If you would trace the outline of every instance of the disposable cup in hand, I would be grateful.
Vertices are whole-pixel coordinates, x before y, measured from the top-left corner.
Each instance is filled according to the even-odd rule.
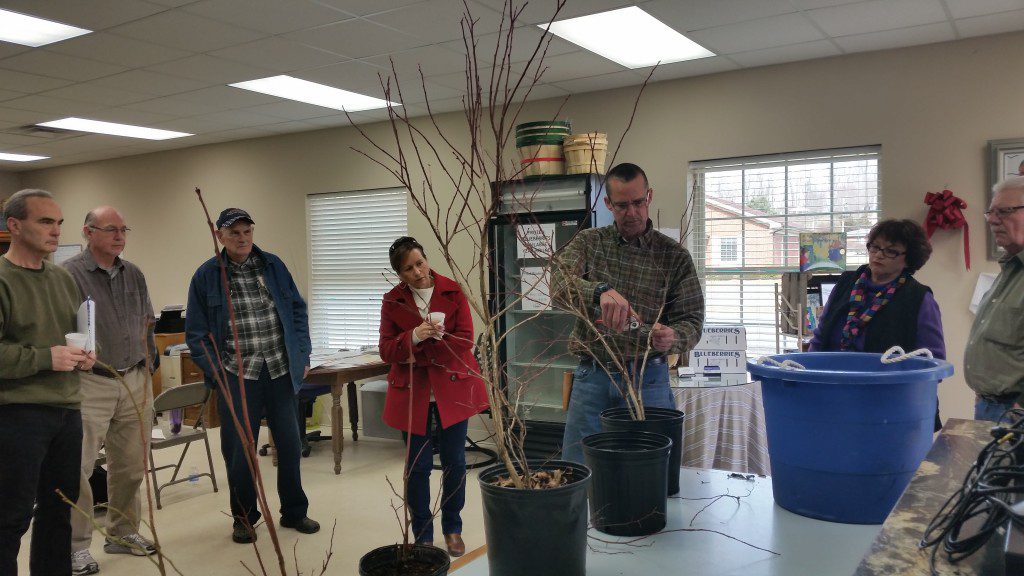
[[[87,342],[87,335],[82,333],[69,333],[65,335],[66,341],[67,346],[75,347],[84,350]]]
[[[428,315],[428,319],[431,323],[436,324],[440,324],[442,333],[443,333],[444,329],[444,322],[446,314],[442,312],[430,312]],[[435,339],[441,339],[441,335],[436,335],[438,336],[434,336]]]

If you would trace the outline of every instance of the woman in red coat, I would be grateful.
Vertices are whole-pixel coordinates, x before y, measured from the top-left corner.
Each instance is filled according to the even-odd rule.
[[[390,262],[402,282],[383,297],[379,347],[383,361],[391,363],[383,419],[388,425],[411,435],[407,466],[409,477],[407,500],[411,510],[413,534],[417,543],[434,543],[429,477],[432,466],[431,430],[436,430],[443,477],[441,507],[442,529],[450,556],[461,556],[466,549],[461,537],[462,523],[460,515],[465,499],[465,445],[469,418],[488,407],[487,393],[472,351],[474,334],[469,304],[457,283],[430,270],[422,247],[413,237],[401,237],[389,249]]]

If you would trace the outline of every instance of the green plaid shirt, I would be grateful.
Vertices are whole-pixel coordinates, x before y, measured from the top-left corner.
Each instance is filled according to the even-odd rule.
[[[631,244],[620,236],[615,225],[583,230],[555,256],[552,277],[553,298],[557,307],[586,313],[591,322],[595,320],[594,292],[599,284],[606,283],[621,294],[639,315],[642,323],[648,330],[656,321],[673,328],[678,337],[666,354],[686,353],[698,343],[704,318],[704,298],[691,256],[680,243],[653,229],[652,222],[648,220],[647,230]],[[609,332],[604,335],[612,350],[612,354],[598,341],[597,334],[582,321],[577,321],[568,348],[574,354],[593,357],[603,363],[616,356],[622,361],[642,356],[647,349],[649,331],[644,329],[629,331],[617,334]],[[661,354],[651,349],[650,355]]]
[[[242,358],[244,379],[258,380],[265,360],[271,378],[278,378],[288,373],[289,369],[283,331],[272,297],[266,286],[263,274],[264,262],[253,252],[246,261],[240,264],[228,259],[229,284],[238,332],[238,342]],[[238,376],[234,339],[229,335],[222,352],[225,369]]]

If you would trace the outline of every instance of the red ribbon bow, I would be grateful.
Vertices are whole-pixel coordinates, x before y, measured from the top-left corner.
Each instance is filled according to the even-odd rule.
[[[966,268],[970,270],[969,233],[969,225],[963,214],[962,210],[967,208],[967,203],[953,194],[950,190],[944,190],[940,193],[927,192],[924,202],[930,206],[925,222],[926,237],[930,240],[935,229],[949,229],[964,228],[964,249]]]

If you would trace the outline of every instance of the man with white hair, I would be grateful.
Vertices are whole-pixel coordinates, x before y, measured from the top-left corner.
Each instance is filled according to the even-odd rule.
[[[1012,176],[993,187],[994,196],[985,215],[996,243],[1007,252],[1000,260],[1001,272],[979,306],[970,334],[964,357],[964,372],[967,383],[976,392],[975,419],[997,421],[1005,411],[1017,405],[1024,405],[1024,176]]]
[[[140,488],[145,476],[145,440],[151,435],[152,401],[151,373],[157,357],[152,323],[154,315],[145,278],[139,268],[121,257],[130,230],[121,214],[114,207],[102,206],[89,211],[81,231],[87,242],[87,249],[67,260],[64,265],[74,278],[83,297],[91,297],[96,303],[96,336],[101,363],[115,370],[117,375],[99,366],[81,375],[83,437],[80,493],[77,505],[85,512],[72,515],[72,575],[81,576],[99,572],[99,565],[90,553],[93,531],[93,496],[89,480],[101,445],[105,446],[108,472],[107,539],[104,545],[105,553],[144,556],[156,552],[151,542],[139,534],[141,509]]]

